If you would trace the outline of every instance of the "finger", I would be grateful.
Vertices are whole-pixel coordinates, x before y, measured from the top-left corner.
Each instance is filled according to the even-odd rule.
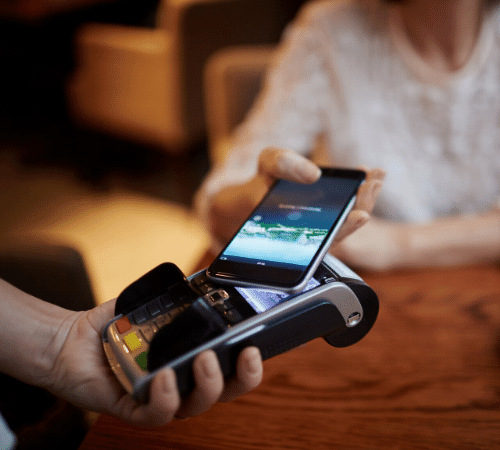
[[[100,333],[104,327],[115,315],[114,311],[116,302],[116,299],[113,299],[106,302],[89,310],[87,314],[87,318],[92,326],[96,331],[96,332]]]
[[[370,217],[369,213],[363,210],[352,210],[346,219],[344,223],[338,232],[334,239],[334,243],[339,242],[352,233],[367,223]]]
[[[353,210],[362,210],[371,213],[374,207],[381,190],[385,176],[385,172],[380,169],[373,169],[375,170],[367,171],[366,181],[359,188],[357,195],[356,203]]]
[[[195,383],[195,387],[187,399],[182,404],[176,414],[176,418],[186,418],[198,415],[208,410],[219,399],[224,387],[224,381],[221,369],[215,352],[211,350],[207,350],[196,357],[193,364],[193,372]]]
[[[276,179],[284,179],[295,182],[304,183],[312,183],[318,180],[321,175],[321,171],[317,165],[308,159],[294,152],[287,150],[275,148],[266,148],[260,155],[258,169],[259,173],[269,184]]]
[[[359,188],[355,205],[337,234],[334,241],[338,242],[342,240],[347,236],[355,231],[368,222],[369,219],[381,190],[385,176],[385,171],[379,169],[367,170],[363,168],[367,173],[366,180]]]
[[[256,388],[262,380],[263,374],[263,368],[261,355],[259,349],[256,347],[247,347],[239,355],[236,368],[236,376],[226,382],[226,386],[222,395],[219,400],[225,402],[230,401],[237,397],[245,394]]]
[[[154,427],[164,425],[172,421],[180,405],[180,395],[177,386],[175,373],[173,369],[165,369],[160,371],[154,378],[150,387],[150,397],[149,402],[145,405],[141,405],[132,410],[129,418],[123,418],[136,425],[150,427]]]

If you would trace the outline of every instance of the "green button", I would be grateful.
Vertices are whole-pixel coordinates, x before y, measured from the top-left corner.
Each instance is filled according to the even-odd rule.
[[[141,353],[134,359],[142,370],[147,371],[147,351]]]

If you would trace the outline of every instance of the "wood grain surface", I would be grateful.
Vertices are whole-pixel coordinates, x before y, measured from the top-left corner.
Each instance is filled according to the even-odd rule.
[[[364,274],[363,278],[378,293],[381,305],[379,317],[372,331],[360,342],[348,348],[335,349],[320,338],[300,348],[266,361],[264,380],[255,391],[230,403],[215,405],[208,413],[183,421],[177,421],[158,429],[139,429],[107,416],[101,416],[82,443],[81,450],[101,449],[262,449],[500,449],[500,269],[496,265],[475,267],[412,271],[378,274]]]

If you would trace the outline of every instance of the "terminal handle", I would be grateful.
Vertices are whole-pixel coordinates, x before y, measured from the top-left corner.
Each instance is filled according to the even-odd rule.
[[[340,348],[346,347],[355,344],[365,336],[372,328],[377,318],[379,310],[379,301],[377,296],[373,289],[368,286],[367,284],[360,280],[348,278],[342,278],[341,281],[352,290],[358,299],[363,309],[363,318],[358,324],[351,328],[347,328],[339,333],[332,333],[323,337],[331,345]]]

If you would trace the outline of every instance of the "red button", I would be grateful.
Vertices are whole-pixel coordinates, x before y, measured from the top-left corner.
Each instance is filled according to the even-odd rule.
[[[124,333],[131,329],[131,324],[127,316],[121,318],[116,321],[116,326],[119,333]]]

